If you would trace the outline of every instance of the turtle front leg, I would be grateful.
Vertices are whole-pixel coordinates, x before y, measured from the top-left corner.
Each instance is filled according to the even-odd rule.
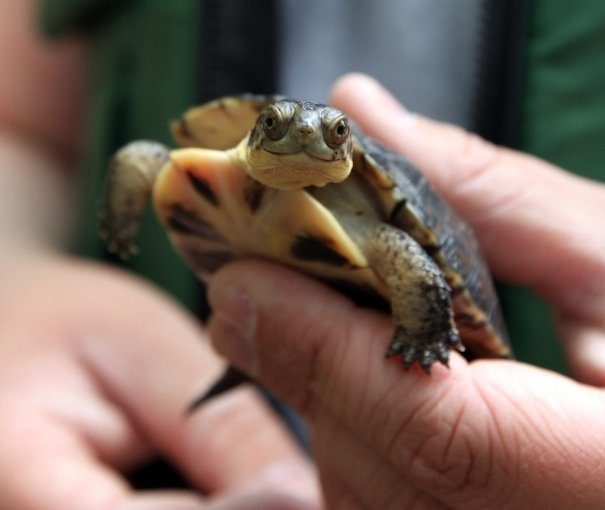
[[[105,190],[99,209],[100,226],[99,233],[102,239],[107,243],[107,250],[125,259],[136,252],[135,238],[138,233],[141,219],[149,202],[150,195],[157,177],[160,171],[169,158],[169,149],[162,144],[146,141],[136,141],[127,145],[117,152],[112,160],[108,173]]]
[[[430,368],[436,360],[447,366],[450,348],[464,351],[454,320],[450,289],[441,270],[416,241],[406,233],[389,225],[382,225],[370,232],[365,251],[372,267],[385,281],[391,294],[391,306],[395,329],[393,337],[386,354],[388,356],[400,355],[406,371],[416,360],[426,373],[430,373]]]

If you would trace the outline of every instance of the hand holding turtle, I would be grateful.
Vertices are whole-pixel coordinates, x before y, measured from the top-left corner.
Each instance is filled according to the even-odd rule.
[[[384,361],[383,353],[393,326],[384,315],[354,307],[346,298],[307,278],[264,262],[237,262],[220,271],[211,282],[210,297],[215,313],[210,330],[218,350],[308,417],[314,433],[316,457],[329,508],[485,508],[597,508],[603,506],[602,467],[605,396],[601,390],[537,368],[510,361],[480,361],[469,364],[452,352],[449,371],[437,364],[428,378],[416,367],[404,375],[396,362]],[[573,176],[537,159],[495,147],[456,128],[411,115],[372,80],[352,76],[337,84],[333,101],[371,135],[410,158],[474,227],[493,270],[498,277],[528,285],[549,299],[555,307],[570,362],[579,378],[601,387],[605,381],[605,362],[600,351],[605,340],[605,243],[603,218],[605,188]]]

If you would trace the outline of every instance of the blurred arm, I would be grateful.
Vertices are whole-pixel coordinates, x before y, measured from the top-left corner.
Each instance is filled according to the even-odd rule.
[[[83,75],[83,45],[74,39],[58,42],[46,42],[36,31],[35,1],[23,0],[18,2],[0,2],[0,158],[0,238],[4,255],[14,253],[13,249],[60,245],[66,239],[70,222],[70,168],[74,162],[81,118]]]

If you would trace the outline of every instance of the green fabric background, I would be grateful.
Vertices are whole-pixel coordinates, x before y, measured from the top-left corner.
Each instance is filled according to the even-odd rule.
[[[522,103],[520,149],[547,160],[575,173],[605,182],[605,3],[601,0],[586,0],[580,3],[563,0],[535,0],[532,4],[527,51],[525,85]],[[551,309],[528,290],[506,286],[499,292],[516,354],[520,359],[561,371],[565,369],[560,347],[556,341]]]
[[[96,211],[109,158],[117,148],[134,139],[151,139],[171,143],[168,123],[195,102],[198,66],[194,49],[199,46],[200,1],[191,0],[145,0],[115,2],[108,0],[50,0],[43,4],[42,26],[51,36],[72,29],[85,31],[91,43],[89,78],[89,112],[86,141],[81,176],[80,236],[77,251],[85,256],[117,261],[107,254],[97,234],[97,218]],[[150,209],[144,220],[138,242],[142,253],[127,263],[130,268],[161,286],[191,309],[199,309],[200,297],[195,279],[174,252]]]

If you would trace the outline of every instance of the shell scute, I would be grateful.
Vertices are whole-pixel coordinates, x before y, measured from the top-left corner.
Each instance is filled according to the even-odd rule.
[[[364,161],[357,169],[366,176],[369,183],[377,189],[378,196],[388,214],[389,222],[410,234],[435,261],[443,272],[451,290],[455,313],[460,320],[456,320],[463,342],[474,355],[484,357],[505,357],[511,355],[509,342],[493,284],[477,242],[470,228],[447,203],[437,195],[425,177],[405,158],[390,151],[368,137],[357,136],[355,150],[361,153],[354,161]],[[390,179],[395,184],[390,190],[376,184]]]

